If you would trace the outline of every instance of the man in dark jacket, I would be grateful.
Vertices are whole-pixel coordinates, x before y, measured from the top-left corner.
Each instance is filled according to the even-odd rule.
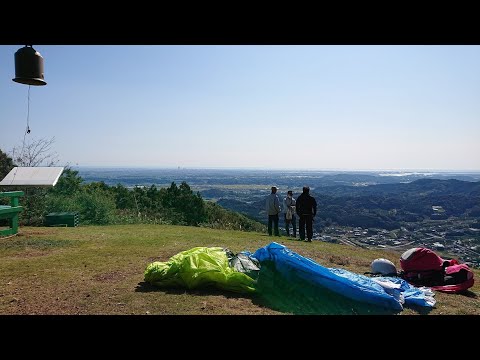
[[[317,203],[314,197],[309,195],[310,188],[307,186],[303,186],[303,193],[297,198],[296,205],[296,211],[299,217],[299,231],[300,239],[307,242],[311,242],[313,235],[313,218],[316,214],[317,210]],[[307,239],[305,241],[305,227],[306,225]]]

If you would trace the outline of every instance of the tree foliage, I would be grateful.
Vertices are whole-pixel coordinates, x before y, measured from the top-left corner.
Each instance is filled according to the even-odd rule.
[[[0,149],[0,180],[1,180],[12,170],[14,166],[12,158],[10,157]]]
[[[205,202],[198,192],[194,192],[186,182],[182,182],[179,187],[174,181],[169,187],[159,189],[155,186],[145,187],[136,186],[131,190],[120,184],[109,186],[102,182],[92,182],[85,185],[77,170],[65,169],[56,186],[48,190],[46,205],[44,211],[44,215],[53,212],[77,212],[80,216],[80,222],[84,224],[105,224],[140,223],[173,224],[248,231],[264,231],[264,226],[254,220],[232,211],[227,210],[216,204]]]
[[[207,201],[205,204],[206,205],[207,221],[202,226],[211,228],[222,229],[228,229],[244,231],[252,231],[265,232],[266,226],[253,219],[251,219],[244,215],[230,210],[225,209],[216,203]]]
[[[81,187],[83,180],[79,175],[78,171],[70,169],[68,167],[64,169],[57,183],[54,187],[49,190],[49,193],[55,195],[66,195],[73,194],[81,190]]]

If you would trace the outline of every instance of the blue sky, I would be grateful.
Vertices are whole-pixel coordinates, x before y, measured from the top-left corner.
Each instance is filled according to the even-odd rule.
[[[480,46],[228,46],[92,46],[34,45],[44,58],[46,86],[32,86],[30,96],[30,132],[26,141],[55,137],[54,149],[59,155],[60,165],[97,166],[137,166],[156,167],[365,170],[383,169],[400,170],[480,170]],[[0,149],[8,153],[16,146],[21,146],[26,124],[28,86],[15,83],[14,52],[23,46],[0,45]]]

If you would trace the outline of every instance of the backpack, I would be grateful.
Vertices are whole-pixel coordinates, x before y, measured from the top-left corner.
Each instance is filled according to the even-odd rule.
[[[455,293],[463,291],[473,286],[474,282],[474,275],[470,268],[465,264],[460,264],[456,259],[446,260],[442,258],[430,249],[424,248],[413,248],[406,251],[401,255],[400,262],[401,268],[400,277],[409,282],[415,285],[431,287],[434,290],[450,293]]]

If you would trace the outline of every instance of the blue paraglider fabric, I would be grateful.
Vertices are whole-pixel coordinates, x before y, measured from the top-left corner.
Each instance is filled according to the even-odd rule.
[[[433,293],[427,289],[415,288],[402,279],[393,277],[382,277],[372,278],[342,269],[324,267],[315,262],[292,251],[283,245],[273,242],[268,245],[255,251],[251,256],[262,262],[270,262],[274,264],[276,271],[280,272],[286,281],[293,280],[298,277],[310,283],[324,288],[353,300],[399,311],[403,310],[403,304],[433,307],[436,301],[432,298]],[[247,251],[243,253],[250,255]]]

